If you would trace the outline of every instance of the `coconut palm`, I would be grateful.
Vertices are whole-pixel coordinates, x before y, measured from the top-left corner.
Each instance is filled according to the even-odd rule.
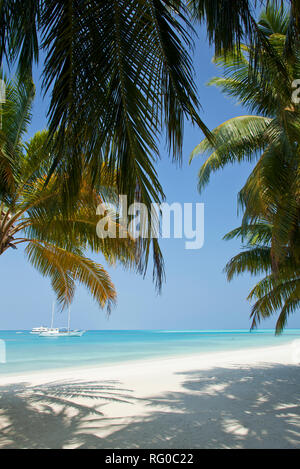
[[[225,269],[229,282],[234,276],[248,271],[251,275],[265,274],[265,277],[257,283],[250,293],[248,299],[255,302],[252,308],[252,329],[256,327],[260,323],[262,319],[268,318],[278,312],[279,313],[276,325],[276,334],[281,333],[287,322],[289,315],[299,309],[300,303],[300,269],[299,260],[295,259],[293,251],[288,247],[286,247],[284,258],[279,271],[275,273],[272,268],[271,243],[273,226],[265,220],[261,220],[254,224],[240,227],[227,234],[224,239],[229,240],[236,238],[242,238],[244,245],[244,250],[236,256],[230,260]]]
[[[0,54],[6,54],[9,63],[18,57],[22,76],[30,71],[34,60],[38,60],[40,46],[43,50],[45,59],[43,71],[44,89],[51,91],[51,101],[49,109],[49,127],[51,136],[56,135],[56,143],[59,148],[52,170],[61,163],[70,175],[70,180],[73,196],[80,184],[83,166],[87,164],[96,172],[100,162],[108,161],[108,168],[118,174],[117,182],[119,194],[127,194],[131,200],[138,199],[149,205],[152,200],[158,202],[163,198],[163,191],[159,183],[154,166],[158,156],[157,142],[164,127],[174,158],[180,157],[185,117],[189,117],[206,132],[206,128],[198,116],[199,105],[193,78],[193,68],[188,50],[192,45],[190,20],[182,1],[170,0],[166,1],[116,0],[105,2],[97,0],[37,1],[22,2],[15,0],[1,2],[1,35]]]
[[[87,167],[75,203],[66,211],[62,181],[59,173],[54,172],[46,185],[47,176],[56,152],[47,146],[49,132],[45,131],[36,134],[28,143],[22,144],[22,137],[30,120],[30,110],[34,92],[31,83],[22,86],[7,82],[7,101],[3,107],[1,138],[2,138],[1,155],[3,177],[7,175],[7,184],[1,188],[0,197],[0,257],[10,249],[16,249],[23,245],[27,259],[43,276],[49,277],[59,303],[64,307],[73,300],[76,283],[84,284],[102,309],[105,305],[109,311],[116,299],[116,291],[108,273],[102,265],[86,257],[87,250],[101,255],[110,266],[119,261],[123,266],[139,269],[140,259],[137,254],[136,243],[129,237],[106,238],[97,236],[96,229],[99,218],[96,214],[97,207],[102,204],[115,201],[115,189],[111,180],[105,185],[105,168],[101,168],[102,178],[102,188],[98,187],[98,192],[93,188],[91,182],[92,177]],[[110,219],[110,223],[121,229],[117,216],[112,210],[107,215]]]
[[[52,92],[49,113],[50,135],[54,136],[58,132],[57,144],[59,148],[51,170],[62,162],[70,175],[72,194],[80,185],[83,165],[87,163],[97,172],[98,162],[108,161],[110,169],[118,174],[118,191],[128,195],[130,199],[137,198],[148,205],[152,201],[159,202],[164,195],[154,167],[158,155],[158,139],[165,133],[169,149],[176,160],[181,154],[185,117],[198,125],[209,136],[208,130],[198,116],[199,104],[196,91],[191,55],[195,34],[192,25],[193,21],[206,23],[210,41],[215,43],[217,53],[223,48],[229,50],[245,36],[254,41],[259,41],[260,35],[252,15],[256,0],[242,0],[235,2],[224,0],[89,0],[49,0],[45,1],[29,0],[3,0],[0,5],[0,56],[11,63],[17,60],[22,76],[31,71],[33,62],[40,60],[40,49],[44,60],[43,68],[44,90]],[[290,0],[292,14],[287,37],[293,42],[300,30],[298,22],[299,0]]]
[[[281,331],[285,324],[289,313],[293,311],[299,306],[300,296],[299,285],[300,263],[300,133],[300,107],[292,98],[292,82],[299,76],[300,66],[299,49],[295,49],[292,57],[286,54],[286,39],[290,18],[283,8],[278,10],[273,2],[261,15],[258,27],[268,41],[268,51],[261,49],[257,55],[258,59],[254,69],[249,58],[254,54],[250,46],[242,45],[241,50],[216,58],[216,63],[224,68],[224,77],[214,79],[209,83],[220,87],[225,94],[236,98],[254,114],[236,117],[223,123],[212,132],[213,141],[203,140],[193,152],[191,160],[198,154],[209,153],[209,157],[201,168],[199,174],[199,190],[202,190],[209,181],[211,174],[227,165],[247,161],[256,163],[245,185],[239,194],[239,202],[244,212],[242,227],[230,233],[225,239],[230,239],[235,236],[248,240],[245,251],[233,258],[226,268],[229,280],[235,275],[247,270],[254,274],[265,272],[268,276],[254,288],[249,297],[258,299],[253,308],[253,328],[262,319],[279,310],[280,314],[277,325],[277,332]],[[289,270],[292,262],[293,268]]]
[[[24,149],[22,142],[31,121],[31,110],[35,92],[34,86],[31,79],[16,79],[10,82],[3,76],[6,86],[6,100],[0,110],[1,125],[0,130],[0,200],[2,204],[2,211],[5,204],[10,205],[16,183],[27,176],[23,173],[25,169],[19,163],[19,159]],[[61,202],[64,206],[66,213],[73,210],[77,203],[82,187],[86,185],[87,179],[92,188],[103,197],[105,196],[105,201],[110,202],[112,197],[115,204],[118,191],[118,181],[120,169],[112,171],[110,165],[99,157],[98,164],[93,167],[85,163],[85,156],[83,152],[78,160],[81,171],[79,189],[77,188],[78,180],[74,180],[73,174],[68,171],[68,165],[63,163],[56,167],[55,174],[60,182],[62,197]],[[164,263],[158,240],[140,237],[135,242],[137,268],[139,272],[145,274],[147,269],[152,247],[153,259],[153,277],[157,290],[160,291],[165,276],[164,271]],[[57,158],[58,152],[67,150],[58,148],[54,139],[50,145],[49,132],[43,134],[40,144],[45,149],[40,151],[37,163],[44,172],[45,184],[49,183],[49,175],[54,162]],[[76,191],[76,198],[70,196],[70,192],[74,195]],[[45,159],[41,154],[43,150]],[[138,197],[138,191],[136,187]]]
[[[206,22],[208,36],[210,43],[215,45],[217,55],[231,50],[236,45],[240,46],[241,42],[247,39],[252,45],[261,46],[263,43],[266,47],[266,42],[261,30],[257,25],[255,18],[255,9],[259,6],[268,7],[273,4],[278,12],[284,3],[282,0],[265,0],[261,1],[241,0],[234,2],[226,0],[188,0],[194,16],[201,22]],[[298,0],[290,0],[284,4],[289,8],[290,15],[290,20],[287,25],[286,46],[286,54],[291,53],[295,46],[295,42],[299,41],[300,25],[299,21],[300,7]]]
[[[222,49],[231,50],[235,42],[239,43],[244,36],[258,44],[262,39],[252,15],[256,0],[233,2],[226,0],[93,0],[89,1],[81,0],[2,0],[0,4],[0,55],[2,62],[11,65],[17,61],[22,78],[31,73],[33,62],[42,62],[44,91],[50,93],[49,118],[50,140],[55,139],[57,150],[48,176],[54,171],[66,172],[70,177],[63,179],[66,202],[74,201],[82,180],[83,168],[89,165],[92,173],[92,184],[96,184],[100,166],[105,162],[111,178],[116,173],[117,192],[128,195],[129,203],[135,200],[145,203],[149,210],[152,202],[159,203],[165,197],[154,166],[159,156],[158,142],[165,134],[169,153],[178,160],[181,156],[185,120],[189,119],[209,137],[209,131],[198,116],[199,107],[191,55],[196,36],[193,23],[206,22],[209,39],[215,44],[217,53]],[[143,264],[146,268],[152,247],[156,284],[160,288],[164,274],[162,256],[156,239],[144,239],[140,250],[146,254]],[[299,11],[298,0],[291,0],[291,13],[286,50],[290,50],[300,30],[297,20]]]
[[[249,161],[258,162],[239,196],[239,201],[245,210],[244,223],[253,222],[262,215],[268,218],[272,217],[273,228],[272,233],[272,254],[274,266],[279,262],[287,244],[295,242],[299,233],[300,213],[300,187],[299,183],[300,159],[299,151],[300,139],[300,106],[292,101],[292,82],[299,76],[300,66],[300,56],[298,50],[292,61],[284,56],[285,35],[289,18],[283,9],[278,11],[272,4],[261,16],[259,27],[266,35],[273,52],[272,57],[262,49],[255,70],[249,64],[249,47],[242,45],[243,53],[235,53],[215,59],[216,63],[224,68],[224,77],[213,79],[210,83],[221,88],[224,93],[235,97],[254,114],[236,117],[223,123],[212,132],[214,141],[204,140],[193,150],[192,159],[198,154],[209,153],[209,157],[199,171],[199,187],[200,191],[208,183],[211,173],[230,163]]]

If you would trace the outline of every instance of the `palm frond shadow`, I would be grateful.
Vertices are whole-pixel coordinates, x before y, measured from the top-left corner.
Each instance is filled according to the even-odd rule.
[[[93,432],[105,418],[101,408],[109,402],[122,403],[135,403],[130,390],[122,388],[117,381],[106,381],[102,384],[98,382],[56,382],[35,386],[31,386],[25,383],[0,387],[0,419],[6,423],[0,427],[0,448],[53,448],[57,449],[72,445],[78,448],[82,446],[91,448],[101,446],[101,438]],[[94,401],[92,405],[90,401]]]
[[[138,419],[112,433],[102,441],[102,448],[128,448],[145,449],[161,448],[174,449],[178,448],[187,449],[212,449],[297,448],[300,444],[300,400],[299,365],[272,365],[264,364],[256,367],[214,368],[208,371],[203,370],[180,373],[183,379],[182,391],[167,392],[159,396],[153,396],[147,400],[150,415],[146,418]]]
[[[261,366],[218,368],[179,373],[182,385],[180,390],[163,392],[142,398],[136,396],[117,381],[93,382],[60,382],[38,386],[21,385],[0,387],[0,448],[60,448],[103,449],[122,448],[126,449],[183,448],[297,448],[300,444],[300,396],[299,365],[262,364]],[[133,417],[124,418],[118,408],[114,408],[113,416],[105,411],[105,404],[110,403],[133,406]],[[144,407],[145,412],[139,413],[140,406]]]

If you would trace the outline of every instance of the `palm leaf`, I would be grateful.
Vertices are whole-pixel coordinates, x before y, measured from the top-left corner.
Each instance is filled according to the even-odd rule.
[[[26,249],[26,253],[30,262],[44,276],[48,276],[51,278],[52,286],[57,295],[57,299],[63,307],[67,305],[72,301],[74,293],[74,282],[82,283],[90,292],[101,308],[106,306],[109,313],[116,299],[116,293],[114,287],[108,274],[101,265],[97,264],[83,256],[78,252],[67,251],[52,244],[31,239]]]

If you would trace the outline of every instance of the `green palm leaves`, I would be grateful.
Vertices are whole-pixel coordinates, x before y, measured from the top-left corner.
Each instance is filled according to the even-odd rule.
[[[164,197],[155,169],[155,163],[158,157],[157,141],[165,134],[169,149],[174,158],[180,158],[182,147],[184,124],[186,117],[198,125],[209,138],[209,132],[198,116],[199,106],[194,79],[192,59],[193,41],[196,36],[192,24],[206,22],[209,39],[215,44],[217,52],[230,50],[245,37],[250,38],[253,43],[261,40],[261,31],[257,30],[252,14],[257,2],[249,0],[234,2],[227,0],[81,0],[50,0],[46,2],[34,0],[3,0],[0,5],[0,55],[10,63],[17,61],[22,77],[31,72],[32,63],[39,60],[39,49],[43,50],[45,58],[43,69],[44,90],[50,90],[52,96],[49,112],[50,136],[59,135],[57,139],[58,151],[52,169],[63,166],[70,176],[66,192],[74,196],[80,185],[83,165],[90,164],[96,181],[99,164],[105,161],[109,170],[118,174],[117,184],[119,193],[128,194],[131,203],[135,197],[149,206],[150,201],[158,202]],[[295,38],[300,30],[297,20],[299,9],[297,0],[291,0],[292,20],[286,25],[285,32],[290,40]]]
[[[151,202],[161,203],[164,195],[155,167],[158,157],[158,141],[166,137],[169,149],[175,159],[181,158],[185,118],[197,124],[209,136],[208,131],[198,116],[199,106],[196,90],[191,54],[193,44],[191,19],[184,2],[177,0],[120,0],[104,1],[68,0],[30,1],[25,4],[19,0],[1,2],[0,9],[2,16],[0,40],[0,51],[9,63],[17,60],[22,78],[31,72],[32,62],[38,59],[39,47],[43,49],[44,57],[43,76],[44,90],[52,94],[49,109],[49,138],[51,146],[55,142],[54,157],[47,176],[55,172],[68,175],[62,181],[66,204],[73,205],[81,186],[84,170],[88,165],[91,175],[91,183],[96,190],[103,184],[101,167],[105,165],[105,179],[115,179],[117,193],[128,195],[128,202],[141,201],[150,209]],[[161,252],[157,240],[144,239],[139,241],[141,255],[140,269],[143,273],[153,252],[154,278],[159,290],[164,277],[164,266]]]
[[[0,150],[0,197],[3,202],[9,200],[10,193],[14,188],[15,180],[18,176],[16,163],[18,160],[19,154],[22,150],[22,137],[26,132],[31,119],[31,108],[34,95],[34,87],[31,81],[27,80],[23,82],[17,80],[11,81],[5,80],[5,102],[1,105]]]
[[[197,154],[211,153],[209,158],[201,168],[199,174],[198,185],[200,192],[209,181],[212,172],[216,171],[229,163],[240,162],[246,159],[250,161],[255,159],[258,151],[264,148],[265,142],[265,133],[267,128],[270,123],[271,119],[258,116],[242,116],[231,119],[213,130],[214,144],[206,139],[201,142],[194,150],[191,156],[191,161]]]
[[[29,261],[43,276],[49,277],[59,303],[64,307],[73,300],[76,283],[81,283],[86,287],[101,308],[107,307],[108,312],[116,300],[116,292],[108,272],[99,264],[86,257],[86,250],[102,255],[109,265],[120,263],[124,266],[139,270],[141,260],[138,255],[136,243],[129,237],[119,239],[99,238],[96,233],[96,228],[99,218],[96,214],[97,207],[105,201],[114,203],[115,197],[115,188],[111,179],[105,182],[103,169],[102,185],[97,191],[92,187],[91,180],[92,176],[88,168],[85,170],[75,203],[67,210],[64,202],[63,179],[59,171],[54,172],[47,182],[47,178],[56,152],[47,144],[49,140],[47,131],[38,133],[26,144],[22,144],[22,137],[29,121],[33,89],[31,84],[25,87],[7,83],[7,100],[3,108],[3,120],[1,154],[3,163],[2,176],[6,174],[11,175],[11,184],[2,184],[0,195],[0,256],[11,248],[16,248],[20,245],[25,245],[25,253]],[[111,223],[119,227],[118,217],[111,213]]]
[[[266,47],[254,51],[250,47],[242,46],[242,51],[236,51],[216,59],[216,63],[224,68],[224,77],[214,79],[209,83],[220,87],[224,93],[237,99],[251,111],[258,114],[238,117],[225,122],[212,132],[213,142],[206,139],[193,151],[192,158],[199,154],[206,153],[210,155],[200,170],[199,177],[199,187],[200,191],[207,184],[212,173],[228,164],[247,160],[256,163],[253,170],[239,195],[239,202],[244,211],[243,223],[241,228],[229,234],[226,238],[241,237],[245,243],[246,251],[235,257],[228,265],[226,269],[229,278],[246,270],[253,274],[265,272],[269,275],[253,289],[249,298],[257,300],[253,310],[253,326],[257,325],[261,318],[268,317],[279,309],[280,313],[276,331],[281,331],[286,322],[289,313],[295,310],[299,304],[300,297],[299,286],[300,264],[300,152],[300,107],[292,98],[292,82],[300,76],[300,60],[299,49],[295,50],[292,57],[286,55],[286,34],[288,26],[288,18],[284,10],[279,10],[270,4],[258,24],[258,29],[265,35]],[[257,60],[255,69],[250,61],[251,55],[257,55]],[[293,270],[289,270],[292,262]]]
[[[31,62],[38,57],[38,45],[43,48],[45,55],[43,75],[45,90],[51,90],[52,97],[49,109],[49,127],[52,138],[58,131],[56,138],[58,149],[52,169],[62,165],[70,175],[68,191],[74,195],[80,185],[82,166],[89,164],[96,178],[99,163],[105,161],[109,170],[118,174],[117,186],[120,194],[127,194],[131,201],[136,197],[149,205],[150,201],[160,202],[163,197],[163,191],[159,183],[154,165],[158,157],[157,141],[165,132],[171,153],[177,160],[181,154],[185,118],[189,118],[200,126],[207,136],[208,131],[198,116],[199,105],[193,78],[194,73],[190,53],[192,46],[192,26],[184,2],[171,0],[125,0],[99,1],[72,0],[23,3],[15,0],[11,2],[2,1],[0,11],[7,21],[2,26],[2,53],[7,55],[10,61],[18,58],[22,76],[31,68]],[[43,37],[39,45],[37,37]]]
[[[294,251],[288,246],[286,246],[284,255],[282,258],[279,269],[275,271],[272,264],[273,263],[271,249],[273,230],[273,226],[263,220],[254,223],[243,226],[229,233],[225,237],[227,240],[240,237],[244,244],[244,250],[230,261],[225,268],[228,280],[232,280],[234,276],[247,272],[253,275],[263,274],[267,274],[252,290],[249,295],[248,299],[254,302],[251,315],[252,319],[252,328],[255,328],[262,320],[271,316],[278,310],[279,314],[276,325],[276,334],[280,333],[287,323],[289,315],[299,309],[300,303],[300,278],[299,259],[295,257]]]

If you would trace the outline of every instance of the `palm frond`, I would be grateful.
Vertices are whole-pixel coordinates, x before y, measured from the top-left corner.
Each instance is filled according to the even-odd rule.
[[[232,258],[225,267],[225,271],[227,275],[228,280],[231,281],[235,275],[240,275],[241,273],[248,272],[253,275],[256,275],[263,272],[267,272],[271,270],[271,261],[270,248],[257,247],[249,250],[244,251]]]
[[[199,192],[209,181],[211,173],[223,168],[226,164],[230,163],[241,162],[245,160],[252,161],[257,157],[259,150],[263,149],[266,144],[266,131],[270,123],[270,119],[258,116],[241,116],[229,120],[217,127],[212,133],[213,143],[207,139],[203,140],[193,151],[190,158],[190,162],[194,159],[196,155],[203,154],[207,152],[211,153],[207,160],[200,169],[198,183]]]
[[[74,293],[74,284],[76,281],[83,284],[90,292],[101,308],[106,306],[109,313],[116,299],[116,293],[114,287],[108,274],[102,266],[81,255],[80,251],[67,251],[52,244],[32,239],[26,248],[28,259],[37,270],[44,276],[50,277],[54,291],[56,292],[58,301],[64,308],[72,301]]]
[[[225,239],[241,238],[244,244],[245,250],[233,258],[227,265],[225,269],[229,281],[235,276],[245,272],[255,275],[263,273],[265,277],[257,283],[251,291],[248,297],[250,301],[255,300],[251,313],[252,323],[252,329],[256,328],[262,320],[279,313],[276,326],[276,333],[280,335],[287,322],[289,314],[296,312],[300,305],[300,276],[299,261],[295,256],[295,250],[285,247],[285,255],[280,265],[280,269],[275,272],[273,271],[272,244],[273,228],[271,224],[262,220],[250,225],[244,225],[234,230],[226,235]]]
[[[279,334],[283,329],[286,324],[289,314],[297,310],[300,304],[300,279],[298,278],[286,281],[279,281],[274,278],[274,276],[270,276],[257,284],[250,294],[249,298],[257,297],[258,299],[254,305],[251,312],[252,322],[252,328],[256,328],[262,319],[268,318],[273,315],[276,311],[280,311],[276,326],[276,333]]]

